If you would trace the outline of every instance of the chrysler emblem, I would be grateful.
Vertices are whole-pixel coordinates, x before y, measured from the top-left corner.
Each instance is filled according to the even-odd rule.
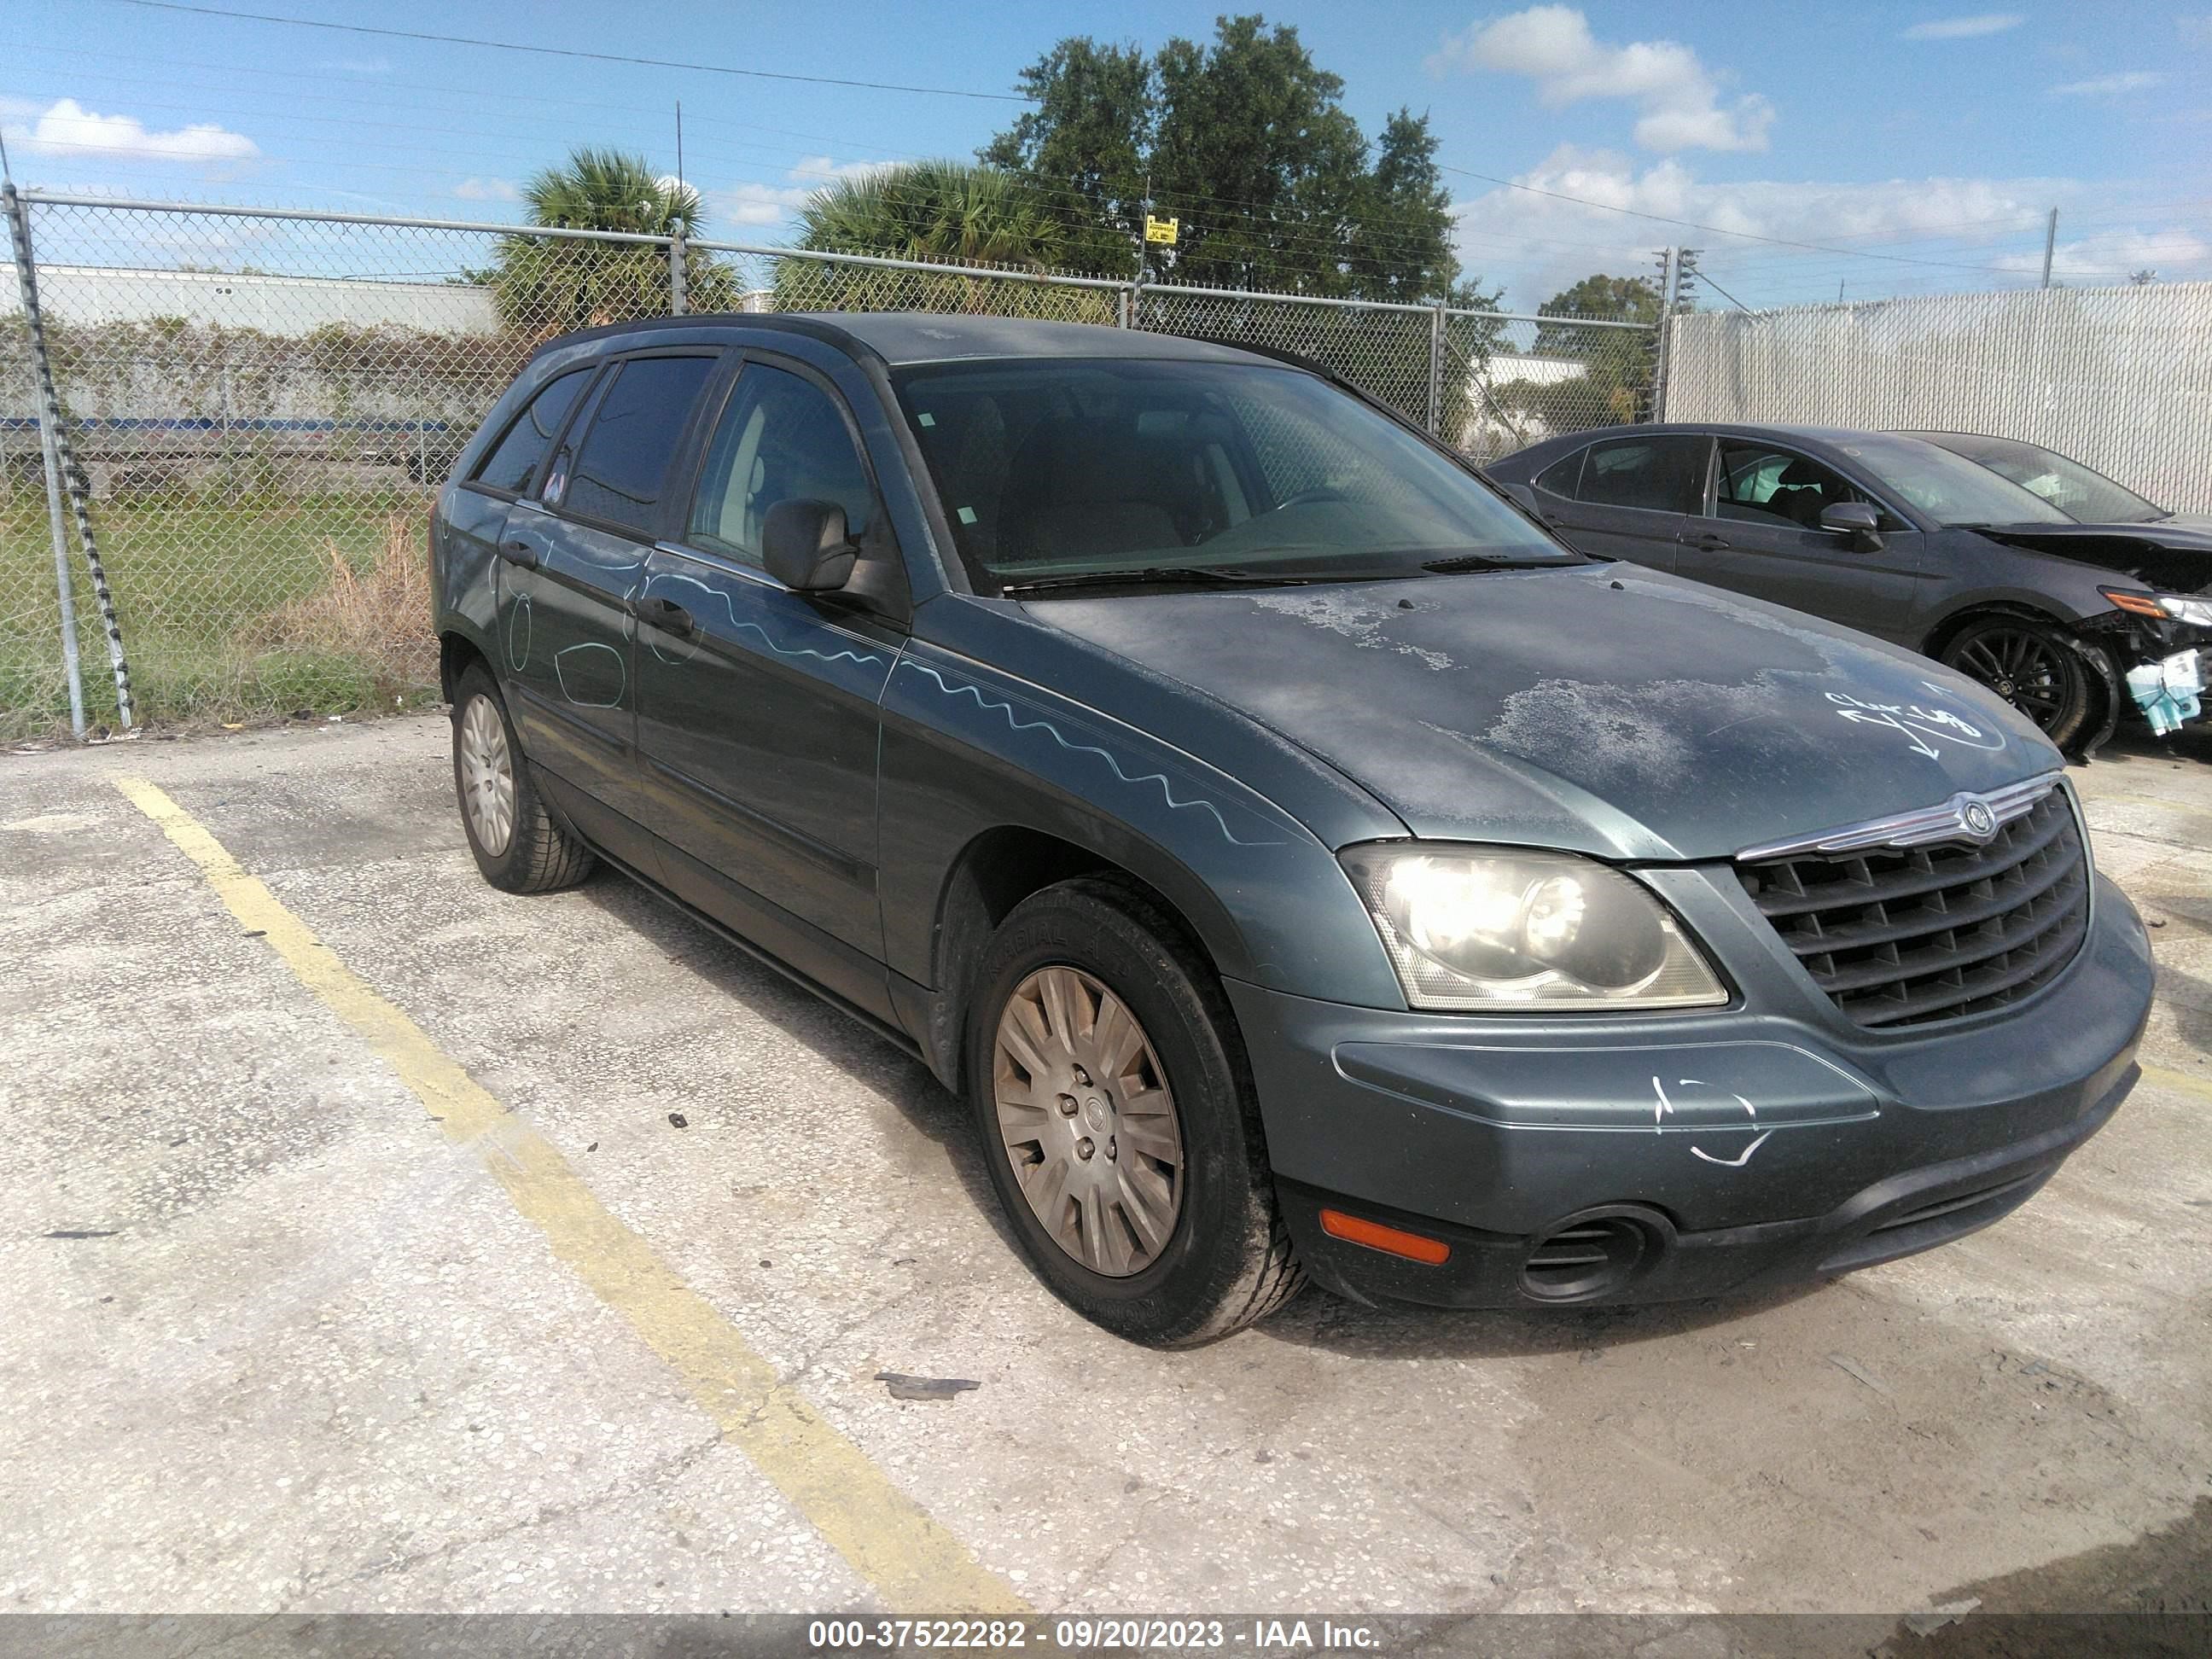
[[[1978,839],[1986,840],[1995,833],[1996,823],[1993,811],[1986,802],[1978,799],[1966,801],[1961,807],[1960,815],[1962,826],[1971,835]]]

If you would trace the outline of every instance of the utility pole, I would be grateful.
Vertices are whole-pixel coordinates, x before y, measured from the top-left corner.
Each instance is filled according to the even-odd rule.
[[[1655,252],[1659,264],[1661,298],[1655,351],[1652,420],[1664,421],[1668,366],[1668,339],[1680,272],[1679,249],[1671,246]]]
[[[684,173],[681,99],[675,100],[676,169],[679,188],[684,185]]]
[[[2058,210],[2055,206],[2050,210],[2047,222],[2045,247],[2044,252],[2040,287],[2046,289],[2052,286],[2052,271]]]

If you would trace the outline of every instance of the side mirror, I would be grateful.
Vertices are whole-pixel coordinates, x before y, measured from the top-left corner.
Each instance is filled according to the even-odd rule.
[[[1865,502],[1843,502],[1828,505],[1821,510],[1819,521],[1821,530],[1850,536],[1861,550],[1873,550],[1881,546],[1879,514],[1874,507]]]
[[[778,501],[768,511],[763,530],[763,559],[768,573],[790,589],[801,592],[827,592],[844,587],[853,572],[860,549],[848,538],[845,512],[841,506],[824,500],[801,498]]]

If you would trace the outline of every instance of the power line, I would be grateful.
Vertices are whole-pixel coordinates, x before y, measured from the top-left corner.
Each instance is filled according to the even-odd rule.
[[[733,66],[653,58],[280,15],[184,3],[179,0],[114,0],[118,3],[180,13],[376,37],[482,48],[663,69],[671,69],[797,83],[1022,103],[1034,101],[1025,94],[990,93],[964,89],[882,82],[740,68]]]

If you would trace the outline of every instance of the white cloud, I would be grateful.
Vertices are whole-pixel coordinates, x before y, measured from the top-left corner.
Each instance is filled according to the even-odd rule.
[[[2138,70],[2115,73],[2076,82],[2056,85],[2050,89],[2054,95],[2072,96],[2108,96],[2148,89],[2163,84],[2168,77],[2164,73]]]
[[[207,163],[251,160],[261,153],[252,139],[212,123],[194,124],[168,131],[152,131],[133,116],[100,114],[85,108],[72,99],[64,98],[39,111],[28,125],[10,125],[5,133],[9,143],[31,153],[75,159],[98,156],[123,160]]]
[[[1978,38],[2008,31],[2026,21],[2021,13],[1990,13],[1928,21],[1911,26],[1903,31],[1899,38],[1909,40],[1937,40]]]
[[[1490,283],[1505,283],[1510,308],[1530,309],[1559,289],[1594,270],[1634,276],[1653,269],[1655,249],[1669,243],[1698,246],[1720,281],[1734,289],[1729,272],[1735,261],[1752,261],[1775,283],[1815,268],[1830,272],[1853,261],[1841,256],[1794,251],[1656,221],[1680,220],[1755,236],[1881,252],[1893,238],[1937,237],[1988,242],[2031,234],[2051,204],[2079,198],[2082,186],[2066,179],[1942,177],[1845,184],[1771,180],[1709,185],[1675,158],[1642,167],[1625,155],[1563,146],[1516,181],[1552,196],[1503,187],[1455,204],[1462,261]],[[1945,273],[1864,260],[1869,279],[1891,284],[1904,276]],[[1969,270],[1948,271],[1962,286],[1999,286],[1997,275],[1980,283]],[[1935,257],[1997,265],[1995,257],[1938,251]],[[1736,290],[1747,304],[1778,302],[1772,295]],[[1895,249],[1915,256],[1929,252],[1925,245]],[[1813,298],[1791,288],[1789,300]],[[1640,219],[1609,208],[1658,216]]]
[[[842,179],[861,178],[887,169],[897,163],[878,161],[838,162],[827,155],[803,158],[787,171],[784,185],[749,180],[709,194],[709,204],[714,213],[734,225],[771,225],[780,223],[825,185]]]
[[[520,191],[511,181],[495,177],[477,177],[471,176],[453,187],[453,193],[457,198],[471,201],[514,202],[520,199]]]
[[[2146,268],[2158,270],[2171,279],[2198,277],[2208,262],[2212,262],[2212,242],[2184,228],[2150,230],[2132,227],[2103,230],[2077,240],[2060,242],[2054,250],[2052,267],[2054,277],[2085,286],[2115,286],[2124,283],[2131,273]],[[2024,273],[2040,271],[2041,255],[2038,252],[2004,255],[1994,261],[2006,269]]]
[[[1616,46],[1597,41],[1580,9],[1547,3],[1473,25],[1445,42],[1427,61],[1431,71],[1487,71],[1520,76],[1535,82],[1541,101],[1553,108],[1593,98],[1632,100],[1642,112],[1633,131],[1638,144],[1662,153],[1686,149],[1753,150],[1765,149],[1775,112],[1765,97],[1748,94],[1723,106],[1717,78],[1688,46],[1667,40]]]

